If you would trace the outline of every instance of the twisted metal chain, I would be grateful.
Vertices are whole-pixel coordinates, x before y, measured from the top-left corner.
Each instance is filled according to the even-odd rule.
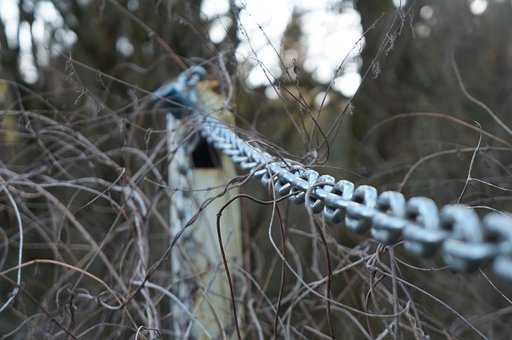
[[[345,180],[336,181],[331,175],[323,175],[292,160],[275,157],[258,147],[252,145],[240,137],[228,126],[210,117],[205,117],[201,127],[201,134],[209,143],[229,157],[243,170],[248,171],[262,182],[263,186],[273,188],[279,198],[289,194],[289,200],[296,205],[304,204],[307,210],[315,214],[322,214],[323,219],[330,225],[341,224],[350,231],[360,234],[369,232],[374,239],[385,245],[392,245],[403,239],[405,249],[412,254],[424,257],[431,257],[440,252],[445,263],[452,269],[469,272],[475,271],[481,266],[492,261],[492,269],[499,276],[512,282],[512,214],[490,213],[481,220],[473,208],[460,204],[447,205],[439,209],[433,200],[425,197],[413,197],[407,200],[400,192],[386,191],[379,194],[374,187],[367,185],[355,186],[352,182]]]

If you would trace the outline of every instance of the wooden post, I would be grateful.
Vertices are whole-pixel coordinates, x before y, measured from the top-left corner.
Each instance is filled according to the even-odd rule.
[[[225,338],[221,332],[227,330],[234,331],[234,324],[229,287],[221,257],[216,228],[217,213],[224,204],[239,192],[235,188],[211,203],[201,215],[195,233],[201,244],[198,251],[202,254],[198,259],[198,272],[203,274],[199,276],[199,281],[202,287],[195,301],[196,316],[211,330],[213,339]],[[232,273],[237,271],[237,267],[242,266],[242,248],[240,204],[236,200],[223,212],[221,228],[226,255]],[[225,185],[237,174],[230,159],[223,155],[219,166],[212,168],[194,168],[193,173],[194,188],[218,188],[208,192],[210,197],[224,190]],[[193,194],[195,201],[202,202],[205,198],[205,192],[197,191]],[[196,324],[195,334],[199,334]],[[200,339],[207,339],[204,335]]]
[[[230,338],[229,334],[224,334],[228,329],[232,335],[234,328],[229,288],[221,258],[216,229],[216,214],[223,205],[239,191],[233,189],[223,196],[215,200],[203,211],[193,225],[189,227],[178,243],[178,247],[171,253],[172,281],[177,283],[177,289],[172,289],[177,297],[194,316],[195,321],[175,302],[171,301],[175,338],[185,338],[189,335],[196,339],[217,339]],[[178,143],[182,142],[179,122],[169,113],[167,123],[169,152],[175,152],[169,167],[169,187],[183,189],[174,192],[170,210],[171,237],[175,236],[198,210],[199,206],[208,198],[217,195],[236,174],[235,166],[224,156],[208,161],[206,166],[200,162],[194,167],[192,153]],[[222,232],[225,250],[229,265],[233,268],[232,272],[236,272],[236,267],[241,266],[242,261],[240,204],[234,201],[222,215]],[[201,149],[194,152],[194,158],[207,159],[214,150],[210,149]]]

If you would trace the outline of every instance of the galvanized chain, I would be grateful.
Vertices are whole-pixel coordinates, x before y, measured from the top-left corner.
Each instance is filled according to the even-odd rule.
[[[200,130],[202,135],[209,143],[229,157],[243,170],[247,171],[260,180],[265,187],[274,189],[279,198],[289,194],[289,200],[295,204],[304,204],[307,210],[315,214],[322,214],[323,219],[330,225],[342,224],[349,230],[359,234],[370,233],[371,237],[385,245],[392,245],[402,240],[405,248],[409,253],[423,257],[431,257],[440,252],[444,261],[452,269],[470,272],[474,271],[484,264],[491,263],[493,271],[502,278],[512,281],[512,214],[491,213],[481,219],[473,209],[465,205],[459,204],[448,205],[439,208],[432,199],[424,197],[413,197],[407,200],[400,192],[390,191],[379,193],[374,187],[367,185],[355,186],[352,182],[345,180],[336,181],[332,176],[323,175],[293,160],[275,157],[261,148],[246,141],[240,137],[227,125],[209,115],[211,108],[199,106],[196,102],[191,108],[204,115]],[[196,79],[206,73],[201,68],[195,67],[185,74],[196,74]]]
[[[171,157],[168,169],[168,183],[173,190],[169,213],[170,217],[169,223],[171,240],[179,234],[191,218],[195,210],[190,185],[192,181],[192,173],[190,161],[190,149],[186,144],[180,145],[183,141],[185,132],[179,121],[171,113],[167,114],[168,146],[169,153]],[[171,271],[174,282],[174,291],[176,296],[187,308],[192,309],[194,305],[194,291],[198,288],[188,283],[180,282],[184,278],[193,276],[193,268],[186,265],[187,261],[187,254],[194,254],[197,246],[196,240],[193,234],[187,234],[180,242],[181,251],[176,251],[171,254]],[[177,303],[170,304],[173,318],[173,324],[174,336],[179,337],[184,337],[189,321],[188,315],[186,315]]]
[[[474,271],[486,263],[492,262],[492,268],[497,275],[512,281],[512,214],[490,213],[481,220],[474,210],[463,204],[447,205],[439,209],[433,200],[425,197],[413,197],[407,200],[400,192],[386,191],[379,194],[374,187],[367,185],[355,186],[352,182],[345,180],[336,181],[332,176],[323,175],[292,160],[274,157],[269,153],[239,137],[229,126],[206,115],[201,128],[201,134],[209,143],[229,157],[243,170],[247,171],[260,180],[264,186],[274,188],[277,196],[281,197],[287,195],[292,203],[303,204],[314,214],[322,214],[323,219],[330,225],[342,224],[351,231],[360,234],[369,232],[374,239],[385,245],[392,245],[403,239],[406,251],[418,256],[431,257],[440,252],[445,263],[453,269],[470,272]]]
[[[168,112],[166,116],[167,144],[169,158],[168,171],[168,182],[170,187],[176,189],[171,192],[172,198],[169,214],[169,220],[171,240],[179,235],[192,217],[195,210],[195,204],[190,186],[192,182],[192,166],[190,156],[197,138],[186,141],[188,132],[183,123],[184,118],[191,115],[197,100],[195,86],[205,71],[201,68],[193,68],[183,73],[176,81],[162,87],[152,94],[156,103],[163,106]],[[194,254],[197,250],[197,241],[193,234],[188,234],[181,238],[180,246],[182,251],[176,251],[171,254],[171,271],[174,281],[175,295],[181,302],[182,306],[174,302],[170,304],[171,308],[174,336],[186,338],[190,332],[190,320],[188,315],[182,311],[183,305],[191,311],[194,307],[196,286],[187,282],[179,282],[185,278],[195,276],[192,266],[186,266],[188,254]]]

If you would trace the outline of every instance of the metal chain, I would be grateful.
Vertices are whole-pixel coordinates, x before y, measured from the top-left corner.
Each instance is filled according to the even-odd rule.
[[[170,228],[171,240],[179,234],[193,215],[194,202],[191,196],[190,186],[192,179],[192,173],[189,155],[189,149],[186,144],[180,145],[183,141],[185,132],[179,121],[171,113],[167,113],[168,144],[169,154],[172,155],[168,167],[168,182],[173,190],[172,199],[169,212],[170,216],[169,224]],[[193,234],[189,234],[180,242],[183,252],[179,251],[173,252],[170,257],[171,263],[171,273],[174,281],[174,293],[181,302],[191,310],[194,306],[194,292],[196,288],[193,284],[178,281],[183,278],[190,277],[194,274],[191,267],[186,265],[187,261],[187,256],[183,254],[193,254],[196,246],[196,241]],[[182,307],[176,303],[170,303],[171,308],[174,336],[179,337],[184,337],[189,319],[187,315],[182,311]]]
[[[169,111],[166,116],[167,144],[169,158],[168,171],[168,182],[173,191],[169,214],[169,220],[171,239],[179,235],[192,217],[195,209],[195,204],[190,186],[193,180],[192,167],[190,156],[197,140],[193,138],[184,143],[189,132],[183,124],[183,119],[192,114],[197,100],[197,94],[194,87],[204,74],[204,68],[192,68],[181,74],[176,81],[162,87],[153,93],[153,100]],[[188,234],[181,239],[180,245],[182,252],[176,251],[171,254],[171,273],[174,280],[174,290],[176,298],[181,301],[181,305],[173,302],[170,305],[172,316],[172,327],[174,337],[187,337],[191,330],[189,316],[182,311],[183,306],[190,310],[194,310],[197,286],[188,282],[182,282],[178,280],[189,277],[194,277],[193,267],[184,265],[187,261],[187,255],[196,253],[198,244],[194,234]]]
[[[289,195],[289,200],[295,204],[304,204],[307,210],[315,214],[322,214],[323,219],[330,225],[342,224],[350,231],[361,234],[369,232],[372,238],[385,245],[392,245],[403,240],[405,250],[412,254],[423,257],[431,257],[440,252],[444,261],[452,269],[469,272],[475,271],[484,264],[492,263],[492,270],[499,276],[512,282],[512,214],[491,213],[481,219],[473,209],[465,205],[459,204],[448,205],[439,208],[432,199],[424,197],[413,197],[407,200],[400,192],[390,191],[379,193],[374,187],[367,185],[355,186],[352,182],[345,180],[336,181],[332,176],[322,175],[293,160],[276,157],[238,136],[229,126],[207,114],[213,111],[201,106],[194,91],[194,87],[205,72],[203,68],[195,66],[181,75],[177,84],[173,88],[173,98],[180,97],[191,99],[189,104],[185,101],[179,101],[190,109],[204,114],[200,130],[202,135],[209,143],[229,157],[242,169],[259,179],[265,187],[272,188],[279,197]],[[163,96],[161,91],[156,97]]]
[[[278,196],[290,195],[289,200],[296,204],[303,204],[314,214],[322,214],[325,221],[331,225],[344,223],[344,227],[358,234],[369,232],[374,239],[385,245],[392,245],[403,239],[405,249],[412,254],[424,257],[431,257],[440,252],[445,263],[451,268],[462,271],[473,272],[483,265],[492,262],[492,269],[500,277],[512,281],[512,214],[490,213],[481,220],[472,208],[461,204],[447,205],[439,209],[433,200],[425,197],[413,197],[407,200],[400,192],[386,191],[379,194],[374,187],[367,185],[355,186],[352,182],[345,180],[336,181],[332,176],[319,174],[297,162],[289,159],[277,158],[241,138],[228,126],[210,117],[205,117],[201,129],[201,134],[209,143],[229,157],[243,170],[248,171],[262,182],[263,186],[273,188]]]

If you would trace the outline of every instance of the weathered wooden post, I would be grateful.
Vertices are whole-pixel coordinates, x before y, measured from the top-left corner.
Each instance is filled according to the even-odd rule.
[[[234,188],[211,202],[182,236],[177,247],[171,254],[173,292],[182,304],[171,301],[171,309],[173,321],[174,338],[218,339],[231,337],[227,332],[232,333],[234,329],[229,288],[222,264],[216,229],[216,215],[220,208],[238,192]],[[169,222],[172,238],[177,235],[196,213],[203,202],[223,191],[226,185],[236,174],[234,166],[227,157],[220,155],[197,135],[190,138],[186,138],[190,130],[185,127],[187,118],[195,114],[206,114],[210,112],[192,113],[185,108],[197,107],[196,86],[203,69],[193,68],[181,75],[176,83],[158,90],[154,95],[173,102],[171,112],[167,114],[168,151],[170,156],[168,176],[169,186],[173,192],[170,207]],[[239,203],[235,201],[223,215],[222,232],[224,236],[224,247],[230,265],[234,267],[241,265],[242,254],[241,239],[241,217]],[[202,110],[216,110],[200,105]]]
[[[196,295],[195,306],[196,316],[209,328],[214,339],[223,338],[222,331],[228,329],[233,333],[233,316],[230,298],[229,286],[226,280],[217,238],[216,225],[216,214],[226,202],[238,193],[238,189],[233,189],[211,203],[201,214],[194,232],[198,244],[197,271],[200,275],[198,281],[202,287]],[[193,187],[198,189],[215,188],[207,191],[198,190],[193,193],[193,197],[196,202],[203,202],[206,196],[211,197],[221,192],[229,181],[236,175],[236,171],[231,161],[225,155],[210,163],[195,163],[192,172],[192,179]],[[222,215],[222,231],[225,251],[230,267],[235,268],[241,265],[242,256],[241,237],[241,221],[240,206],[238,202],[234,202]],[[195,150],[196,161],[212,151],[205,148]]]

